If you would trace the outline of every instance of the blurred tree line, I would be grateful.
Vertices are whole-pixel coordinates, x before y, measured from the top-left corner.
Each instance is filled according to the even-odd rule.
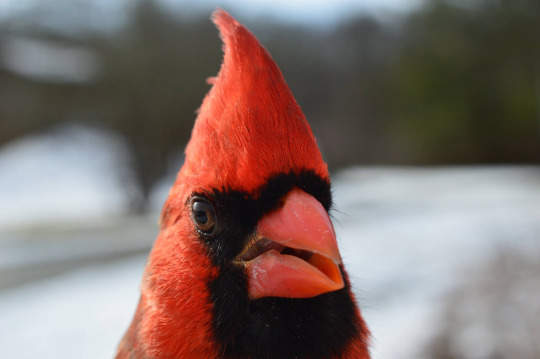
[[[312,28],[267,22],[247,24],[269,50],[280,67],[312,126],[327,160],[333,168],[361,164],[539,163],[540,158],[540,3],[536,0],[502,0],[463,2],[438,0],[427,2],[415,11],[387,22],[361,14],[329,28]],[[85,81],[50,81],[17,73],[4,66],[0,66],[0,145],[25,134],[44,130],[60,123],[78,121],[111,130],[120,135],[128,145],[131,155],[128,165],[137,184],[128,188],[133,211],[145,211],[152,186],[169,170],[177,170],[195,118],[195,112],[209,88],[204,79],[217,73],[221,59],[221,46],[216,30],[207,18],[169,13],[152,0],[138,0],[130,10],[124,26],[109,31],[73,33],[36,25],[28,18],[23,27],[17,18],[0,24],[0,64],[7,47],[2,45],[18,37],[36,39],[65,48],[75,47],[89,50],[98,60],[98,74]]]

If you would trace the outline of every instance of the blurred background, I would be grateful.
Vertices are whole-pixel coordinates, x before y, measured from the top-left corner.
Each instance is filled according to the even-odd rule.
[[[204,79],[217,73],[221,60],[221,42],[208,16],[219,5],[249,27],[274,57],[309,120],[334,177],[336,229],[357,296],[373,333],[373,359],[417,358],[464,359],[540,358],[540,143],[540,3],[536,0],[383,0],[297,1],[75,0],[0,0],[0,319],[0,345],[5,358],[110,358],[130,321],[138,298],[138,288],[146,256],[156,235],[159,211],[183,159],[183,151],[195,118],[195,112],[209,88]]]

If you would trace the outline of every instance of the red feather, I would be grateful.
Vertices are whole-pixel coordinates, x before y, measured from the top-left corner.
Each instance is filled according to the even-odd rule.
[[[280,71],[267,52],[250,32],[224,11],[219,10],[214,13],[213,19],[220,31],[224,44],[224,55],[223,64],[212,88],[204,100],[194,127],[191,139],[186,150],[186,161],[179,176],[183,182],[187,180],[195,186],[203,188],[220,188],[224,187],[239,188],[249,191],[258,187],[272,174],[310,168],[325,178],[329,178],[327,167],[323,161],[310,127],[287,85]]]
[[[185,162],[164,206],[161,221],[161,230],[148,260],[142,284],[141,298],[132,323],[119,346],[117,358],[220,358],[218,348],[212,336],[212,304],[207,284],[218,275],[208,256],[207,251],[195,233],[186,204],[191,193],[213,189],[229,188],[250,192],[260,187],[271,175],[309,170],[328,180],[328,172],[308,123],[286,84],[280,71],[268,53],[251,33],[224,11],[218,9],[212,17],[219,30],[224,44],[224,60],[218,75],[209,81],[213,86],[205,98],[199,111],[186,152]],[[362,337],[353,340],[343,358],[368,358],[366,338]],[[357,316],[361,326],[365,327],[358,311]]]

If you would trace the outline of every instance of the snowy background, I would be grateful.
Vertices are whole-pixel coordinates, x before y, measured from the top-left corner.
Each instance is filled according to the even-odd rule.
[[[138,287],[147,253],[156,235],[158,211],[173,178],[166,179],[153,193],[154,210],[147,216],[123,217],[124,203],[118,183],[103,175],[117,161],[108,153],[121,153],[122,143],[117,138],[83,127],[73,126],[41,135],[22,138],[0,149],[0,344],[3,358],[110,358],[132,315],[138,298]],[[518,261],[501,273],[488,270],[490,261],[507,252],[532,257],[532,268],[540,255],[540,167],[453,167],[425,168],[403,167],[359,167],[341,171],[333,176],[335,200],[334,218],[343,257],[365,316],[373,334],[372,349],[374,359],[431,357],[426,351],[448,319],[445,315],[450,298],[473,277],[484,278],[517,273],[524,286],[511,287],[517,293],[522,291],[522,301],[507,305],[500,301],[497,308],[536,308],[530,314],[538,316],[539,273],[534,270],[522,271]],[[470,327],[464,346],[478,358],[491,358],[496,349],[498,335]],[[469,320],[480,314],[484,301],[479,304],[462,304]]]
[[[249,26],[272,53],[311,124],[326,160],[337,169],[332,175],[336,205],[332,213],[341,250],[360,306],[371,330],[373,359],[540,359],[540,135],[540,2],[533,0],[464,1],[460,0],[198,0],[0,0],[0,338],[1,358],[111,358],[132,317],[139,294],[139,285],[146,257],[158,232],[158,214],[182,160],[181,153],[193,124],[194,112],[208,88],[203,79],[216,73],[221,56],[217,32],[207,17],[215,7],[223,7]],[[463,163],[492,165],[409,167],[350,167],[366,163],[419,164]]]

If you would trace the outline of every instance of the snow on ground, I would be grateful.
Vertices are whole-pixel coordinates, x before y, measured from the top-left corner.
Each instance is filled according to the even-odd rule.
[[[137,304],[138,296],[138,287],[142,274],[144,262],[146,255],[142,255],[119,261],[109,265],[99,265],[71,272],[59,277],[51,278],[0,293],[0,314],[2,324],[0,328],[0,344],[3,358],[32,359],[36,358],[67,359],[77,358],[82,359],[112,358],[118,341],[129,322]]]
[[[87,223],[89,219],[101,218],[105,215],[114,215],[122,212],[125,207],[125,193],[121,190],[117,170],[127,158],[127,153],[123,143],[112,134],[82,126],[73,125],[55,129],[49,133],[36,136],[23,137],[0,148],[0,227],[10,227],[33,224],[37,222],[48,223],[58,220],[81,221]]]
[[[147,251],[156,233],[157,212],[149,218],[116,218],[123,207],[117,182],[104,175],[112,164],[105,143],[94,146],[87,135],[76,132],[71,140],[44,136],[11,145],[0,152],[0,283],[0,344],[3,358],[110,358],[132,315],[138,298],[138,289]],[[437,314],[444,297],[463,277],[469,264],[484,261],[497,251],[512,248],[524,251],[540,247],[540,167],[457,167],[453,168],[357,168],[344,171],[334,177],[335,208],[332,213],[339,238],[342,255],[364,314],[373,334],[373,359],[419,358],[418,352],[437,325]],[[106,213],[107,220],[98,220],[99,213]],[[61,226],[62,221],[71,221],[68,227]]]
[[[419,344],[428,339],[433,327],[438,325],[436,315],[444,294],[460,281],[465,268],[472,263],[484,261],[498,251],[512,247],[524,250],[540,247],[540,168],[479,167],[475,168],[441,168],[437,169],[391,168],[352,169],[337,175],[335,192],[337,232],[340,238],[343,257],[373,334],[373,358],[418,358]]]

